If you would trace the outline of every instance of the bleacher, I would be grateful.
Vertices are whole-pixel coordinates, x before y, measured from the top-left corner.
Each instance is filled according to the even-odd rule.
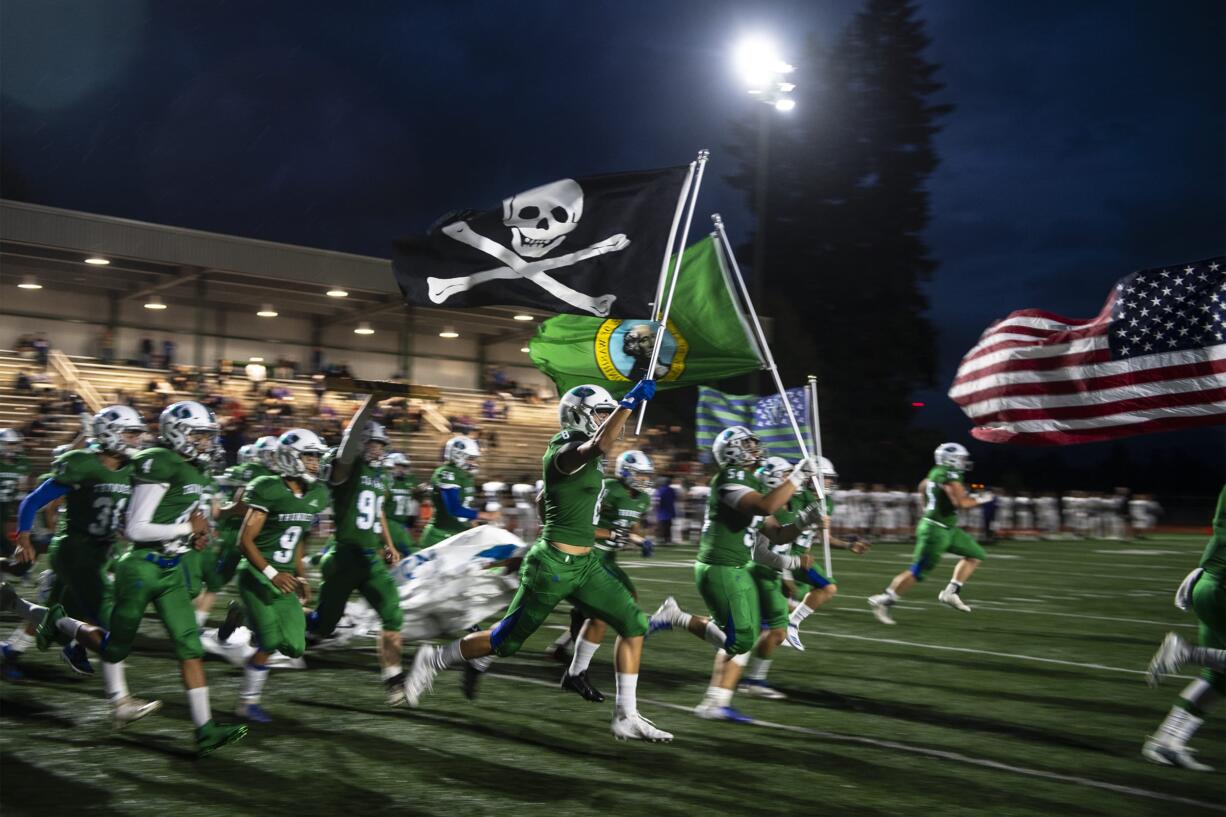
[[[542,455],[549,439],[558,431],[556,404],[531,405],[515,399],[506,400],[509,409],[507,419],[482,419],[481,406],[489,395],[476,389],[443,388],[438,402],[413,399],[413,403],[430,413],[442,429],[424,419],[418,432],[389,429],[394,449],[406,453],[412,461],[412,472],[426,478],[441,460],[442,446],[452,435],[442,418],[453,416],[469,416],[481,429],[482,459],[478,482],[497,480],[512,483],[528,477],[529,481],[539,479]],[[69,356],[79,376],[93,386],[104,403],[117,402],[119,391],[144,400],[150,380],[170,381],[171,371],[103,362],[91,357]],[[17,393],[13,387],[19,369],[37,370],[35,362],[0,350],[0,427],[23,427],[46,395]],[[54,446],[71,441],[80,427],[80,419],[70,415],[52,415],[47,436],[40,440],[27,440],[28,455],[39,470],[47,464]],[[289,427],[316,413],[316,398],[311,378],[267,379],[260,389],[281,388],[295,407],[295,418],[286,419]],[[243,377],[228,377],[220,385],[215,374],[208,374],[209,390],[236,400],[248,411],[254,410],[259,397],[248,393],[250,383]],[[327,391],[321,404],[344,421],[358,405],[351,395]],[[53,394],[64,388],[64,382],[51,366],[47,370]],[[618,444],[615,454],[637,444],[638,440],[628,433]],[[169,399],[192,399],[193,394],[170,392]],[[488,446],[489,432],[497,432],[498,447]],[[668,462],[657,457],[657,469],[664,469]]]

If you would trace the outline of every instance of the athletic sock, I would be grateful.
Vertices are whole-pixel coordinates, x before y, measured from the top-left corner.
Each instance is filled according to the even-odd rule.
[[[887,604],[893,604],[900,601],[901,597],[891,588],[886,588],[884,594],[887,598]]]
[[[381,679],[386,682],[398,676],[403,675],[403,666],[398,664],[397,665],[381,667]]]
[[[8,639],[7,644],[10,651],[17,653],[22,653],[28,650],[34,643],[34,639],[25,629],[26,626],[24,622],[19,625]]]
[[[113,703],[128,697],[130,693],[126,681],[124,661],[114,663],[103,661],[101,664],[104,683],[109,700]]]
[[[708,621],[704,633],[704,640],[718,649],[722,649],[726,643],[727,639],[723,631],[712,621]]]
[[[616,673],[616,690],[615,709],[617,717],[632,717],[637,714],[637,700],[636,696],[638,673]]]
[[[1204,721],[1177,704],[1171,709],[1166,718],[1159,727],[1155,734],[1155,738],[1166,745],[1178,748],[1183,748]]]
[[[789,625],[798,627],[804,620],[814,612],[814,610],[802,602],[793,610],[789,617]]]
[[[1199,646],[1188,646],[1187,662],[1219,672],[1226,672],[1226,650]]]
[[[256,704],[260,701],[262,690],[267,679],[269,669],[267,665],[261,666],[248,663],[244,669],[244,680],[240,696],[241,704]]]
[[[951,580],[947,586],[945,591],[957,594],[959,593],[963,583],[955,580]]]
[[[212,722],[208,686],[196,688],[190,688],[186,690],[192,720],[197,729]]]
[[[200,610],[194,610],[196,625],[198,629],[203,629],[208,620],[208,611]]]
[[[720,687],[712,686],[707,689],[703,703],[718,707],[725,707],[730,705],[734,691]]]
[[[57,620],[56,625],[60,632],[72,639],[76,639],[80,628],[86,624],[76,619],[65,616]]]
[[[1197,717],[1204,718],[1209,710],[1213,707],[1219,696],[1210,683],[1202,678],[1194,678],[1180,694],[1180,700],[1177,704]]]
[[[472,659],[468,663],[478,672],[483,673],[487,671],[494,661],[495,659],[495,655],[490,655]]]
[[[26,621],[36,625],[41,623],[47,612],[48,608],[32,603],[20,597],[15,602],[15,612]]]
[[[456,639],[440,648],[436,648],[434,655],[434,666],[436,670],[441,671],[464,660],[460,647],[462,639]]]
[[[570,666],[567,672],[568,675],[574,676],[586,671],[590,665],[591,659],[600,647],[600,643],[591,643],[585,638],[579,638],[576,643]]]
[[[758,657],[759,656],[751,656],[746,674],[746,679],[751,680],[765,682],[772,660]]]
[[[692,614],[680,610],[673,615],[673,619],[671,622],[674,628],[683,629],[688,629],[691,623],[693,618]]]

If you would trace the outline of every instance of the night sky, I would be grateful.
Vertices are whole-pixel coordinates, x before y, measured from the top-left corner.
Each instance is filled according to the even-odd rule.
[[[725,185],[727,124],[753,106],[730,68],[729,52],[740,33],[769,32],[795,63],[806,35],[830,43],[860,6],[860,2],[677,2],[361,3],[342,10],[334,4],[289,3],[2,0],[0,14],[3,167],[0,196],[48,205],[386,257],[394,237],[419,231],[452,207],[493,207],[505,195],[558,177],[683,164],[702,146],[713,152],[700,211],[722,211],[734,231],[750,226],[742,195]],[[947,385],[962,353],[989,322],[1016,308],[1039,307],[1081,318],[1097,313],[1112,282],[1131,270],[1218,255],[1226,248],[1226,5],[1221,2],[991,2],[934,0],[920,4],[945,89],[937,100],[956,104],[935,144],[942,163],[932,179],[930,246],[940,266],[931,289],[933,318],[941,332],[939,383]],[[939,388],[926,395],[932,422],[963,433],[968,424]],[[1164,444],[1199,444],[1205,435],[1164,435]]]

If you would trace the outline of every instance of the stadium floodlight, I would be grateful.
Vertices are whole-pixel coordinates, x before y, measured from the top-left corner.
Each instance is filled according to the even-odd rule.
[[[21,283],[17,285],[20,288],[30,290],[43,289],[42,285],[38,283],[35,277],[31,275],[26,275],[23,279]]]
[[[513,316],[514,320],[519,321],[530,321],[534,320],[534,316],[520,313]]]
[[[265,359],[261,356],[251,356],[248,360],[255,363],[263,363]]]
[[[459,337],[459,333],[450,325],[445,325],[442,331],[439,332],[439,337],[451,339]]]
[[[355,334],[366,335],[374,334],[374,330],[371,326],[369,322],[363,321],[353,330]]]
[[[143,306],[147,309],[154,310],[163,310],[167,308],[167,306],[162,300],[160,296],[152,295]]]
[[[733,63],[749,94],[760,101],[770,105],[780,112],[787,112],[795,108],[795,100],[784,95],[795,90],[795,84],[784,79],[795,70],[794,66],[782,59],[774,42],[762,35],[756,34],[747,37],[738,42],[733,51]]]
[[[326,292],[327,297],[340,298],[347,297],[349,292],[339,287],[333,287]]]
[[[84,259],[84,263],[99,266],[105,266],[111,264],[110,260],[104,257],[98,256],[95,255]]]
[[[271,304],[262,304],[260,309],[256,314],[260,317],[264,317],[268,318],[277,317],[278,313]]]

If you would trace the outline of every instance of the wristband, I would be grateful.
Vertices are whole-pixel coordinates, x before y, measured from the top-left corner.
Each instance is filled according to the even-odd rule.
[[[270,580],[274,579],[279,573],[272,565],[268,564],[262,571],[265,576]]]

